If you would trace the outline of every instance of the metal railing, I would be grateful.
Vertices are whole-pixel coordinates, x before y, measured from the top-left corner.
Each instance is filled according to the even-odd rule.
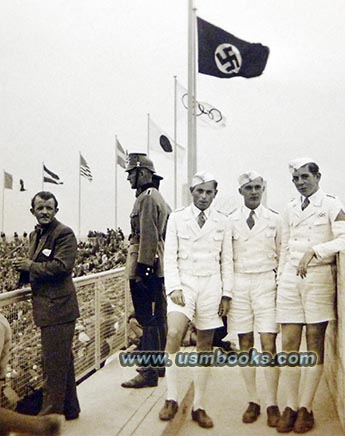
[[[337,319],[330,322],[326,332],[325,351],[326,358],[324,367],[326,379],[343,429],[345,432],[345,252],[340,252],[337,258]]]
[[[100,368],[102,362],[116,351],[123,347],[127,342],[128,295],[126,281],[124,277],[124,267],[74,279],[77,293],[81,316],[77,321],[73,347],[75,362],[76,379],[80,380],[92,371]],[[0,306],[2,314],[7,318],[11,326],[13,335],[10,361],[8,366],[7,383],[15,391],[19,398],[23,398],[30,388],[35,389],[42,385],[41,350],[40,329],[35,327],[32,316],[31,293],[29,287],[18,290],[0,294]]]

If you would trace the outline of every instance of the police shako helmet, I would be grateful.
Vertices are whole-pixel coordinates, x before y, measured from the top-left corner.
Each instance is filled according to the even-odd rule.
[[[154,173],[156,172],[154,166],[153,162],[149,159],[145,153],[129,153],[127,166],[125,170],[127,172],[131,171],[132,169],[139,168],[145,168]]]

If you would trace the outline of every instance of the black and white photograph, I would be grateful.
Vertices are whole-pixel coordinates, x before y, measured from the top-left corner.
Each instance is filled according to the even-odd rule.
[[[269,436],[279,433],[345,436],[345,120],[345,3],[341,0],[131,0],[1,0],[0,13],[0,435],[55,436],[248,435]]]

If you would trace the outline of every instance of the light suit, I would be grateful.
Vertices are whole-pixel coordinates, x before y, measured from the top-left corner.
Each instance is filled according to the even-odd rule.
[[[307,208],[301,211],[301,198],[296,198],[289,203],[283,218],[282,251],[279,267],[279,281],[277,305],[277,322],[312,323],[326,321],[335,318],[334,309],[335,281],[334,269],[335,265],[335,254],[340,251],[345,250],[345,225],[343,208],[341,203],[336,197],[324,193],[320,188],[316,193],[309,197],[310,203]],[[296,268],[303,255],[310,248],[314,249],[315,254],[308,266],[308,275],[303,279],[296,276]]]
[[[211,206],[209,210],[208,218],[204,226],[200,228],[193,212],[193,204],[171,214],[168,221],[164,257],[166,291],[168,295],[176,289],[183,289],[188,304],[189,297],[194,292],[200,292],[189,311],[186,303],[186,308],[176,305],[169,300],[168,305],[168,311],[175,310],[182,311],[190,320],[195,311],[197,328],[204,329],[220,327],[223,323],[221,319],[217,314],[218,307],[222,296],[231,296],[233,281],[232,246],[230,225],[226,216]],[[212,303],[214,310],[213,320],[209,319],[203,324],[198,323],[199,308]],[[211,299],[209,303],[207,298]]]
[[[243,206],[230,214],[232,229],[234,272],[235,270],[232,306],[230,312],[230,320],[231,328],[238,333],[248,333],[254,330],[254,317],[257,329],[260,333],[277,331],[277,326],[275,322],[276,275],[281,243],[281,221],[278,213],[261,205],[254,210],[254,218],[255,224],[251,230],[246,221],[250,212],[247,207]]]

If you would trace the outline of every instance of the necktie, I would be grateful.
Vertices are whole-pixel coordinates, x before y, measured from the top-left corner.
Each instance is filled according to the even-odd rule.
[[[310,203],[310,201],[308,197],[306,197],[301,205],[301,207],[302,211],[307,208],[307,207]]]
[[[252,229],[254,227],[255,223],[255,221],[253,217],[255,213],[253,210],[252,210],[249,215],[246,221],[249,228],[250,229]]]
[[[202,210],[198,216],[198,223],[200,228],[202,228],[206,221],[206,219],[205,215],[203,211]]]

